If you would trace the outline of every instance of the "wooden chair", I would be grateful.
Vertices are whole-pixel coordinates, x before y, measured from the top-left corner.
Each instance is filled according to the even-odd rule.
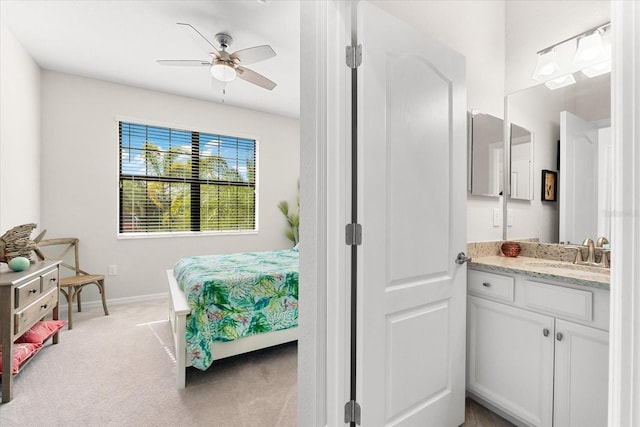
[[[105,294],[105,286],[104,282],[105,276],[100,274],[91,274],[81,269],[79,259],[79,239],[75,238],[57,238],[59,239],[38,240],[35,252],[40,260],[61,260],[60,269],[60,290],[65,296],[68,306],[68,329],[72,329],[72,310],[73,300],[77,301],[78,312],[81,312],[81,292],[85,285],[95,284],[98,288],[102,299],[102,303],[105,315],[109,315],[106,303]],[[66,258],[72,258],[68,255],[72,249],[74,253],[73,259],[68,261]]]

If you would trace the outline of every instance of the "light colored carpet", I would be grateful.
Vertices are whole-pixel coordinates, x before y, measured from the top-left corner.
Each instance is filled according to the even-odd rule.
[[[110,315],[105,317],[100,307],[84,308],[83,313],[74,313],[74,329],[61,331],[59,344],[46,346],[14,379],[14,398],[10,403],[0,404],[0,427],[26,426],[235,426],[296,426],[297,374],[297,345],[293,343],[215,362],[205,373],[189,367],[187,374],[187,388],[177,391],[175,384],[175,357],[167,314],[167,300],[149,302],[109,306]],[[65,316],[65,310],[61,310],[61,317]]]

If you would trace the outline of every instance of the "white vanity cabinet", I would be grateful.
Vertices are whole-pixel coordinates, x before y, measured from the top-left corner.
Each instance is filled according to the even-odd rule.
[[[607,426],[608,396],[608,367],[609,333],[604,331],[578,324],[557,319],[556,324],[555,366],[554,389],[554,426]]]
[[[608,360],[608,291],[535,280],[523,275],[508,275],[470,269],[468,276],[467,341],[467,390],[470,395],[521,426],[607,426]]]
[[[485,299],[469,296],[467,319],[468,323],[467,366],[467,389],[475,395],[504,411],[524,421],[527,425],[546,426],[551,425],[553,402],[553,370],[554,346],[552,333],[554,325],[553,318]],[[550,331],[544,336],[544,330]]]

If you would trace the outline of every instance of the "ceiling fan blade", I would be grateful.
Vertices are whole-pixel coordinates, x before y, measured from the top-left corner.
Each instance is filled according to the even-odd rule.
[[[211,62],[204,60],[157,60],[156,62],[161,65],[178,66],[211,66]]]
[[[237,77],[246,81],[252,83],[268,90],[271,90],[276,87],[276,83],[270,80],[264,76],[254,71],[243,67],[239,66],[235,68],[237,72]]]
[[[239,50],[231,54],[230,57],[232,60],[236,59],[240,61],[240,63],[244,65],[249,65],[261,61],[268,59],[276,55],[275,51],[268,45],[262,45],[249,48]]]
[[[213,48],[213,52],[219,57],[220,56],[220,52],[215,45],[211,42],[203,35],[193,26],[191,24],[185,23],[177,23],[178,25],[182,25],[187,26],[191,28],[201,37]]]

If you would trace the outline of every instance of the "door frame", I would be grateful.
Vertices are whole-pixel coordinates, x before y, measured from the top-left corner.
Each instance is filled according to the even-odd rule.
[[[300,425],[335,426],[343,424],[343,404],[348,400],[346,327],[348,320],[346,313],[348,298],[344,284],[346,280],[344,257],[339,256],[346,246],[340,240],[346,220],[345,208],[348,194],[340,184],[345,182],[345,162],[349,160],[344,150],[349,140],[345,134],[347,81],[343,69],[346,23],[346,5],[336,0],[301,2],[301,228],[304,238],[301,242],[301,297],[298,378],[298,419]],[[640,269],[634,266],[635,260],[640,259],[640,231],[632,235],[631,230],[640,230],[640,191],[640,157],[635,144],[640,138],[640,3],[612,0],[612,27],[615,40],[612,91],[614,154],[614,212],[622,213],[612,217],[612,241],[619,250],[612,251],[609,407],[609,426],[631,426],[640,422],[640,362],[634,358],[640,351],[640,292],[634,290],[640,282]],[[636,176],[635,181],[623,178]]]
[[[640,140],[640,2],[612,0],[611,11],[614,43],[612,82],[612,120],[614,181],[612,219],[612,242],[614,246],[612,253],[609,370],[609,426],[636,426],[640,424],[640,341],[640,270],[637,266],[637,261],[640,257],[640,160],[640,150],[637,145]]]
[[[350,121],[348,69],[345,62],[345,48],[350,42],[348,12],[351,3],[337,0],[301,1],[301,99],[300,103],[301,149],[300,187],[301,207],[300,280],[304,285],[300,289],[298,380],[298,425],[337,426],[344,424],[344,405],[349,399],[349,284],[347,247],[344,240],[344,228],[348,221],[350,200],[348,166],[350,161],[348,125]]]

